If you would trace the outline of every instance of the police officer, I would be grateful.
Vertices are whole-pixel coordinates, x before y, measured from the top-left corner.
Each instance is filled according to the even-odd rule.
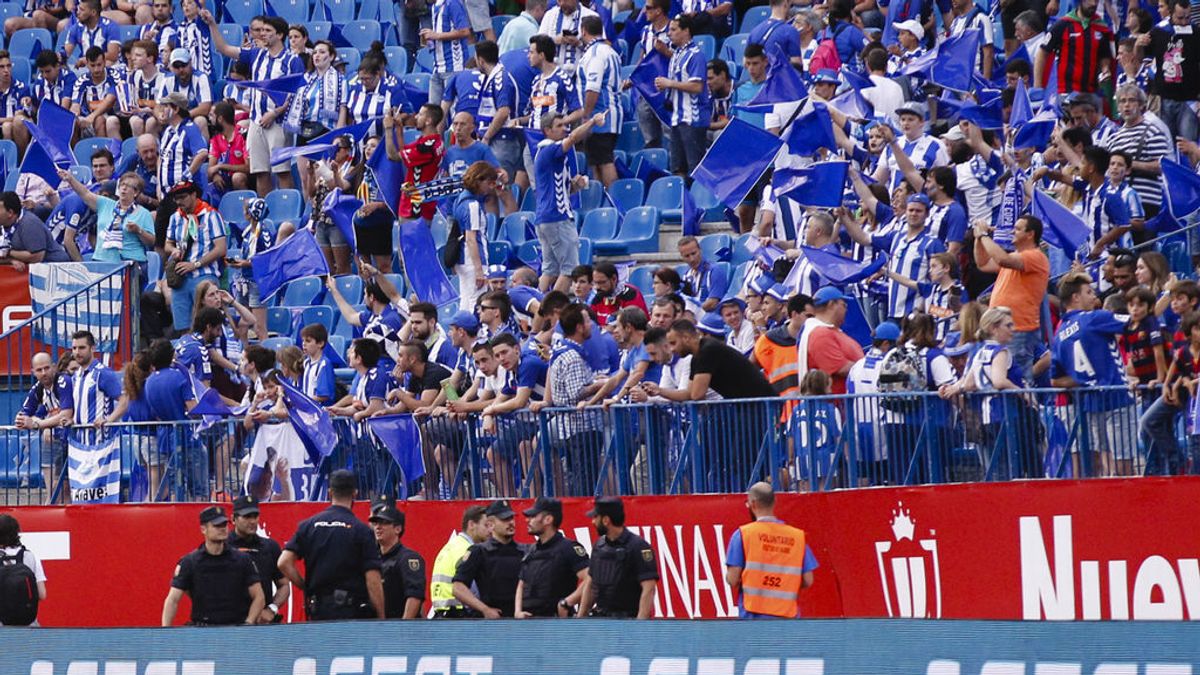
[[[514,603],[518,587],[521,564],[528,547],[513,540],[515,533],[515,514],[507,500],[498,500],[489,505],[485,513],[490,522],[491,536],[487,541],[470,547],[459,562],[453,578],[453,589],[454,597],[468,607],[472,616],[490,619],[515,616]],[[478,589],[478,597],[471,590],[472,584]]]
[[[180,559],[171,582],[171,588],[164,602],[161,623],[164,627],[172,625],[177,611],[180,598],[186,593],[190,596],[192,605],[190,624],[195,625],[216,625],[253,624],[263,610],[264,596],[252,559],[247,555],[228,546],[228,520],[222,506],[210,506],[201,511],[199,520],[204,541],[198,548]]]
[[[265,599],[269,599],[261,614],[257,619],[257,623],[280,623],[283,617],[279,613],[279,608],[288,602],[291,587],[277,567],[277,563],[282,551],[281,547],[275,540],[258,535],[259,515],[259,500],[251,496],[242,496],[233,501],[234,531],[230,536],[228,542],[229,546],[250,556],[253,561],[260,580]]]
[[[771,617],[794,618],[799,616],[798,597],[801,589],[811,586],[814,580],[813,571],[818,565],[810,547],[806,544],[804,531],[790,526],[774,516],[775,494],[769,483],[759,482],[750,487],[746,505],[755,520],[733,532],[726,554],[726,580],[735,593],[740,587],[739,614],[741,618]]]
[[[451,538],[436,556],[432,572],[430,589],[433,611],[433,618],[463,618],[468,616],[468,609],[463,603],[454,597],[453,580],[459,562],[471,546],[486,541],[490,536],[490,520],[486,514],[486,507],[479,505],[471,505],[465,509],[462,518],[460,531]]]
[[[536,542],[526,555],[522,563],[515,601],[515,618],[569,616],[579,601],[588,580],[588,554],[581,544],[563,536],[560,530],[562,521],[562,502],[548,497],[539,497],[531,508],[525,510],[529,533],[535,536]]]
[[[405,547],[401,542],[407,517],[390,500],[374,505],[369,519],[380,551],[382,563],[381,571],[386,618],[396,618],[411,619],[419,616],[425,597],[425,564],[423,559],[415,550]]]
[[[301,522],[293,538],[287,543],[278,563],[279,568],[289,580],[304,592],[308,619],[313,621],[364,618],[385,618],[385,607],[381,576],[381,560],[374,536],[370,528],[355,517],[351,510],[356,492],[356,477],[349,470],[336,470],[328,479],[332,506]],[[302,578],[296,566],[297,559],[305,559],[308,579]]]
[[[589,616],[646,619],[651,618],[658,577],[654,552],[644,539],[625,528],[625,514],[622,500],[618,497],[599,497],[588,514],[599,536],[593,547],[589,569],[589,581],[581,597],[579,617]]]

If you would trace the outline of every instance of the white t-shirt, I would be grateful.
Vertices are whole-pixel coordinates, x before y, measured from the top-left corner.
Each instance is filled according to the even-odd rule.
[[[864,99],[871,103],[876,115],[891,118],[897,108],[905,102],[903,88],[889,77],[871,74],[870,79],[875,86],[863,89],[861,93]]]
[[[21,562],[30,567],[33,572],[37,582],[46,582],[46,577],[41,562],[27,547],[21,558]],[[6,547],[2,549],[5,556],[15,556],[21,547]]]

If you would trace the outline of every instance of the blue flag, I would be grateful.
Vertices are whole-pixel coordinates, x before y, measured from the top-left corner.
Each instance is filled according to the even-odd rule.
[[[629,80],[634,88],[647,102],[660,120],[665,124],[670,124],[670,114],[666,109],[666,93],[658,90],[654,84],[655,78],[667,76],[669,61],[661,54],[655,50],[645,55],[629,76]]]
[[[692,174],[693,178],[711,191],[720,202],[732,209],[736,208],[771,164],[783,143],[780,139],[768,132],[738,118],[733,118],[719,135]]]
[[[285,377],[280,377],[279,382],[282,390],[290,421],[308,453],[310,460],[314,466],[320,466],[321,460],[331,454],[337,443],[337,436],[328,412],[298,389]]]
[[[457,299],[458,294],[451,285],[440,261],[430,228],[419,220],[401,221],[401,255],[404,262],[404,271],[410,286],[419,299],[441,306]]]
[[[693,197],[688,189],[683,189],[682,203],[682,234],[685,236],[699,236],[701,233],[701,225],[703,220],[704,212],[698,208]]]
[[[980,30],[972,29],[947,39],[925,55],[911,62],[901,70],[900,75],[925,74],[928,80],[944,88],[963,93],[971,92],[974,84],[974,66],[979,50]]]
[[[878,272],[887,263],[887,255],[874,256],[873,260],[862,262],[833,253],[825,250],[801,245],[800,249],[806,258],[819,273],[830,282],[839,286],[857,283],[866,279]]]
[[[404,182],[406,173],[403,162],[390,160],[387,155],[385,142],[382,138],[376,149],[367,162],[367,166],[374,174],[381,195],[384,201],[395,214],[399,204],[401,193],[401,187]],[[384,133],[395,133],[395,129],[389,130],[385,129]]]
[[[788,58],[776,50],[770,56],[770,64],[765,81],[756,95],[745,104],[736,105],[735,108],[757,112],[768,112],[776,103],[792,103],[807,97],[807,90],[801,76],[791,64]]]
[[[264,11],[264,15],[270,17],[278,17],[279,15],[272,5],[270,0],[263,0]]]
[[[1176,219],[1185,219],[1200,208],[1200,176],[1191,167],[1183,165],[1170,159],[1163,158],[1161,162],[1162,180],[1165,187],[1164,191],[1171,214]]]
[[[974,124],[982,129],[989,129],[994,130],[1003,128],[1002,109],[1002,99],[995,99],[982,105],[976,104],[966,104],[959,110],[959,119]]]
[[[40,39],[34,39],[29,56],[30,63],[36,61],[36,59],[44,49],[44,47]]]
[[[337,23],[332,23],[329,35],[329,41],[333,44],[335,48],[353,48],[353,44],[344,36]],[[324,19],[327,21],[331,21],[331,19]],[[324,3],[320,4],[324,7]]]
[[[843,78],[848,85],[856,91],[862,92],[861,90],[874,87],[875,85],[873,81],[866,77],[848,68],[844,68],[840,71]]]
[[[333,19],[331,10],[323,0],[316,0],[317,7],[317,11],[314,12],[313,20],[319,20],[333,23]],[[332,27],[336,30],[336,24]],[[317,19],[318,14],[321,18]],[[335,42],[335,46],[339,46]]]
[[[821,103],[814,103],[812,111],[797,118],[793,121],[783,136],[789,155],[806,156],[814,155],[821,147],[832,151],[837,149],[836,141],[832,129],[832,120],[825,104]]]
[[[1032,198],[1031,212],[1043,222],[1044,228],[1043,238],[1050,244],[1062,250],[1073,257],[1087,241],[1090,233],[1085,222],[1049,195],[1036,189]]]
[[[309,157],[318,156],[322,157],[331,156],[335,153],[337,146],[331,143],[314,144],[310,143],[303,146],[294,146],[278,147],[271,150],[270,161],[272,165],[284,163],[298,157]]]
[[[1034,114],[1029,96],[1024,84],[1024,78],[1018,78],[1018,83],[1016,87],[1012,107],[1010,114],[1009,123],[1010,128],[1017,129],[1033,118]]]
[[[328,214],[346,239],[352,253],[357,253],[356,235],[354,225],[354,215],[363,206],[363,202],[352,194],[345,194],[339,189],[335,187],[326,197],[323,203],[323,211]]]
[[[412,482],[424,476],[425,468],[418,426],[410,414],[390,415],[370,418],[368,424],[371,430],[385,447],[401,469],[406,482]]]
[[[1013,149],[1033,148],[1039,151],[1045,150],[1048,145],[1060,116],[1053,110],[1044,109],[1022,124],[1013,137]]]
[[[855,89],[851,88],[829,101],[829,106],[852,118],[864,120],[874,117],[873,106]]]
[[[1183,225],[1171,215],[1169,208],[1161,210],[1156,216],[1144,221],[1144,230],[1160,235],[1167,234],[1180,230]]]
[[[61,181],[56,170],[60,167],[54,163],[43,148],[42,143],[30,143],[19,167],[19,173],[28,173],[38,176],[47,182],[51,187],[60,185]],[[23,121],[32,133],[36,127],[27,121]],[[69,168],[68,163],[60,168]]]
[[[835,208],[842,205],[843,194],[849,165],[848,161],[830,161],[817,163],[798,169],[786,168],[776,170],[772,178],[773,193],[776,197],[785,196],[797,203],[805,206]]]
[[[269,79],[249,81],[232,81],[236,86],[255,89],[270,93],[285,94],[293,94],[299,92],[306,85],[307,75],[303,73],[298,73]]]
[[[74,156],[70,143],[76,120],[76,115],[70,111],[51,101],[42,101],[38,108],[38,120],[36,127],[39,133],[33,133],[34,141],[44,146],[53,162],[60,166],[71,166],[74,162]]]
[[[294,234],[272,248],[258,253],[252,260],[252,273],[259,287],[262,298],[270,298],[287,282],[306,276],[327,276],[330,272],[326,260],[310,230],[300,228]]]
[[[361,122],[334,129],[313,139],[310,143],[332,143],[342,136],[350,135],[356,143],[361,142],[366,135],[382,117],[371,117]]]

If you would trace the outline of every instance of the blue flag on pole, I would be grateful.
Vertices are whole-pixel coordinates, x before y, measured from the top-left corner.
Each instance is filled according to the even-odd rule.
[[[332,23],[329,35],[329,39],[335,48],[353,48],[353,44],[344,36],[337,23]],[[325,6],[323,2],[321,6]]]
[[[361,122],[334,129],[313,139],[310,143],[332,143],[342,136],[350,135],[356,143],[361,142],[366,135],[382,117],[371,117]]]
[[[252,273],[259,286],[262,299],[270,298],[287,282],[306,276],[327,276],[330,272],[326,261],[312,233],[306,229],[300,229],[281,243],[265,251],[259,252],[252,260]]]
[[[419,299],[440,306],[456,300],[459,295],[451,285],[442,266],[430,228],[418,220],[401,220],[401,254],[405,264],[404,270],[410,286]]]
[[[239,87],[255,89],[270,93],[289,94],[297,93],[305,86],[307,76],[303,72],[269,79],[248,81],[237,81],[231,82]]]
[[[374,174],[380,193],[388,207],[395,214],[399,204],[401,192],[400,188],[404,182],[406,173],[403,162],[390,160],[387,155],[385,142],[382,138],[376,149],[367,162],[367,166]],[[395,129],[389,130],[385,129],[384,133],[395,133]]]
[[[840,73],[847,84],[856,91],[874,87],[875,83],[870,79],[848,68],[843,68]]]
[[[832,120],[825,103],[814,103],[812,111],[797,118],[793,121],[784,135],[784,139],[788,153],[792,155],[803,156],[813,155],[821,148],[835,151],[837,147],[832,128]]]
[[[356,211],[363,207],[363,202],[352,194],[346,194],[336,187],[326,197],[323,203],[323,211],[328,214],[346,239],[352,253],[357,253],[356,235],[353,221]]]
[[[629,76],[630,81],[635,89],[647,102],[660,120],[665,124],[670,124],[670,114],[666,109],[666,94],[655,87],[654,82],[656,77],[666,77],[669,63],[664,56],[655,50],[645,55]]]
[[[406,482],[412,482],[424,476],[425,468],[418,426],[410,414],[369,417],[368,424],[371,430],[385,447],[401,469]]]
[[[68,166],[74,163],[74,156],[70,143],[76,120],[76,115],[70,111],[51,101],[42,101],[38,108],[38,121],[36,127],[40,133],[34,133],[34,141],[44,146],[53,162],[61,167],[64,163]]]
[[[974,83],[974,66],[979,50],[980,30],[972,29],[947,39],[925,55],[911,62],[901,70],[900,75],[925,74],[928,80],[944,88],[963,93],[971,92]]]
[[[996,130],[1004,127],[1002,115],[1002,100],[998,98],[981,105],[977,104],[964,105],[959,112],[959,119],[974,124],[982,129]]]
[[[771,164],[783,143],[780,139],[768,132],[738,118],[734,118],[719,135],[692,174],[693,178],[711,191],[720,202],[732,209],[736,208]]]
[[[1200,208],[1200,175],[1190,167],[1164,157],[1161,161],[1162,180],[1165,187],[1164,192],[1167,199],[1171,214],[1176,219],[1185,219]]]
[[[829,101],[829,106],[852,118],[864,120],[874,117],[873,106],[855,89],[851,88]]]
[[[699,236],[701,233],[701,224],[703,220],[704,212],[698,208],[692,195],[686,187],[683,191],[682,204],[682,234],[685,236]]]
[[[807,89],[800,75],[792,65],[787,57],[776,50],[770,55],[770,63],[765,82],[756,95],[748,103],[736,105],[735,108],[757,112],[768,112],[776,103],[791,103],[807,97]]]
[[[835,208],[842,205],[842,201],[849,163],[845,161],[830,161],[817,163],[800,169],[786,168],[776,170],[772,178],[772,188],[775,196],[786,196],[793,201],[804,206]]]
[[[1009,124],[1010,128],[1017,129],[1033,118],[1034,114],[1029,96],[1024,84],[1024,78],[1018,78],[1018,83],[1015,90],[1013,102],[1009,120]]]
[[[1022,124],[1013,137],[1013,149],[1032,148],[1040,151],[1045,150],[1048,145],[1060,116],[1053,110],[1044,109]]]
[[[271,150],[270,161],[272,165],[280,164],[298,157],[331,156],[335,153],[337,146],[331,143],[324,143],[318,144],[310,143],[303,146],[294,146],[278,147]]]
[[[279,381],[288,411],[289,418],[297,434],[307,450],[310,460],[314,466],[320,466],[321,460],[331,454],[337,443],[337,436],[328,412],[303,393],[285,378],[280,376]]]
[[[1062,250],[1073,257],[1086,242],[1089,236],[1089,231],[1085,222],[1051,196],[1039,190],[1034,190],[1030,212],[1043,222],[1044,228],[1043,238],[1052,245]]]
[[[887,263],[887,256],[875,256],[873,260],[862,262],[821,249],[801,245],[800,249],[805,257],[820,274],[832,283],[840,286],[850,284],[857,283],[866,279],[878,272]]]

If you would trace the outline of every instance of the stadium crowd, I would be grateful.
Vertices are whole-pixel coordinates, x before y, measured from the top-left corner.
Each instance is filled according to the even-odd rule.
[[[22,428],[183,420],[199,397],[188,376],[246,408],[245,428],[260,434],[288,417],[280,380],[355,425],[377,415],[412,413],[424,424],[429,495],[449,497],[468,421],[488,438],[497,494],[511,495],[529,477],[535,441],[555,444],[571,491],[593,490],[610,404],[800,397],[820,404],[788,405],[783,426],[792,435],[779,480],[800,487],[833,471],[850,436],[860,444],[855,459],[872,483],[945,479],[928,459],[951,451],[950,430],[967,426],[1010,463],[989,476],[1042,476],[1050,442],[1044,403],[1068,421],[1081,417],[1103,475],[1200,471],[1190,407],[1200,363],[1200,296],[1189,255],[1198,238],[1164,192],[1164,162],[1197,166],[1200,35],[1187,0],[1135,5],[1043,2],[771,2],[768,8],[717,0],[623,2],[439,0],[398,3],[381,39],[354,53],[270,12],[253,17],[241,41],[195,0],[184,0],[179,21],[170,2],[48,1],[4,22],[11,41],[0,57],[3,132],[28,164],[50,103],[74,112],[74,138],[95,140],[88,170],[22,171],[0,199],[0,257],[14,266],[71,260],[133,261],[153,286],[143,301],[143,334],[153,339],[117,375],[93,358],[94,337],[81,332],[64,363],[35,358],[37,384],[16,424]],[[683,177],[685,194],[665,206],[683,210],[713,187],[706,148],[737,122],[784,137],[786,148],[732,209],[708,208],[707,228],[727,217],[739,238],[720,249],[689,233],[676,243],[683,265],[640,269],[585,257],[578,226],[594,208],[571,194],[598,190],[611,200],[618,188]],[[267,340],[271,299],[260,294],[254,258],[302,232],[312,233],[331,273],[305,304],[324,297],[333,319],[285,328],[285,346]],[[736,408],[743,420],[709,488],[741,490],[758,445],[768,417]],[[837,206],[810,207],[781,176],[848,161]],[[442,263],[457,287],[458,307],[433,305],[395,274]],[[401,220],[449,231],[439,262],[395,256]],[[19,30],[57,30],[62,47],[33,54],[32,85],[13,76]],[[242,466],[312,467],[298,440],[279,436],[270,456],[246,453]],[[976,73],[966,92],[949,89],[937,67],[971,44]],[[525,205],[536,257],[506,255],[522,243],[504,224]],[[408,190],[380,183],[375,170],[377,158],[403,164]],[[648,86],[664,96],[654,101],[634,70],[656,55],[668,65]],[[300,214],[272,214],[274,192],[299,189]],[[783,101],[768,96],[797,74],[807,95]],[[360,199],[348,229],[333,208],[342,193]],[[244,451],[230,448],[206,458],[227,470]],[[559,410],[546,440],[535,419],[543,409]],[[1001,392],[1051,387],[1077,390],[1078,396]],[[453,193],[443,199],[419,190],[440,179]],[[797,152],[800,134],[831,141]],[[138,38],[121,42],[118,26],[137,24]],[[350,328],[349,345],[333,327]]]

